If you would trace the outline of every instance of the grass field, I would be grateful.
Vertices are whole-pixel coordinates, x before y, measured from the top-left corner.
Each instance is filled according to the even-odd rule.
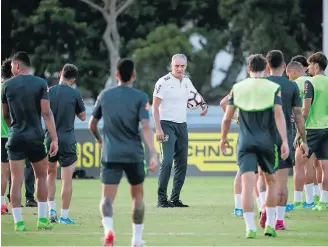
[[[309,246],[328,245],[328,212],[316,212],[306,209],[295,211],[287,214],[287,223],[288,231],[280,232],[277,238],[268,238],[263,236],[263,231],[258,224],[257,239],[251,240],[244,239],[245,229],[243,219],[234,217],[233,212],[233,192],[232,187],[233,177],[188,177],[182,195],[182,200],[192,206],[188,208],[178,208],[160,209],[156,208],[156,196],[157,182],[156,178],[149,178],[145,183],[145,192],[146,214],[144,234],[144,239],[147,246],[213,246],[222,245],[239,246],[243,245],[262,246],[281,246],[300,245]],[[30,230],[29,232],[17,233],[13,232],[13,219],[11,215],[2,216],[1,224],[2,246],[100,246],[103,235],[98,207],[100,198],[100,182],[96,180],[75,180],[72,205],[70,214],[76,221],[77,225],[56,225],[52,231],[36,231],[36,208],[23,208],[23,218]],[[131,241],[131,202],[127,184],[125,178],[120,186],[114,209],[114,227],[118,246],[129,246]],[[60,202],[59,193],[57,193],[57,211],[60,212]],[[58,181],[58,192],[59,192],[60,181]]]

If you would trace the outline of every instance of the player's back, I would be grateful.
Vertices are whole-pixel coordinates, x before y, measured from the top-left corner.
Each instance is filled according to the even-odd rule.
[[[280,103],[280,99],[277,95],[279,87],[280,86],[264,78],[249,78],[234,85],[232,92],[233,92],[232,97],[229,104],[233,103],[237,107],[239,108],[239,120],[240,124],[239,139],[238,143],[242,150],[249,150],[261,148],[271,148],[275,143],[275,133],[276,131],[274,113],[273,108],[275,104]]]
[[[82,97],[80,91],[69,86],[64,84],[59,84],[50,88],[49,91],[50,106],[53,113],[58,137],[58,143],[64,142],[68,144],[71,144],[76,142],[74,130],[75,115],[81,112],[81,108],[85,108],[82,101],[82,107],[80,106]]]
[[[9,133],[9,137],[14,137],[23,140],[44,140],[44,133],[41,122],[41,99],[48,99],[47,87],[47,82],[42,78],[31,75],[18,75],[5,82],[3,90],[3,95],[4,93],[8,104],[12,120],[12,124]]]
[[[281,94],[282,106],[286,122],[287,132],[289,141],[292,141],[293,136],[292,135],[292,123],[293,107],[296,106],[300,107],[302,106],[302,102],[300,97],[300,93],[297,85],[295,81],[291,81],[282,76],[269,76],[268,79],[280,85],[281,90]],[[277,134],[278,138],[279,138],[280,134]]]
[[[108,89],[102,92],[101,99],[101,106],[104,124],[103,133],[104,138],[103,157],[107,157],[105,162],[142,162],[144,153],[139,129],[140,115],[140,108],[145,106],[143,103],[147,97],[145,93],[133,88],[125,86],[119,86],[112,89]]]

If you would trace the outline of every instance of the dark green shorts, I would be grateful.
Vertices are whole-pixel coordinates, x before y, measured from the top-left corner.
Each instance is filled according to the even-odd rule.
[[[137,185],[143,183],[145,178],[145,166],[143,162],[137,163],[103,163],[102,161],[101,170],[101,182],[108,185],[111,184],[115,185],[119,184],[124,172],[130,185]]]
[[[281,146],[277,146],[277,150],[279,162],[278,163],[278,167],[276,167],[276,170],[283,169],[293,168],[295,161],[295,150],[292,143],[291,144],[290,142],[289,147],[290,152],[288,158],[286,160],[282,160],[281,157]]]
[[[258,166],[260,167],[262,171],[266,173],[273,174],[275,173],[275,170],[278,165],[278,154],[276,146],[271,147],[273,148],[256,147],[248,148],[238,152],[238,162],[240,170],[241,175],[242,174],[246,172],[252,172],[256,173],[258,170]]]
[[[70,166],[76,162],[78,157],[77,156],[76,143],[72,144],[62,144],[58,145],[58,151],[56,156],[52,157],[48,156],[49,163],[50,162],[59,162],[60,166],[62,167],[66,167]],[[47,149],[48,151],[50,147],[50,143],[48,142],[47,142]]]
[[[42,160],[47,156],[43,142],[41,141],[22,140],[10,137],[7,142],[6,147],[8,151],[8,154],[9,160],[24,160],[28,159],[29,161],[33,163],[38,162]]]
[[[307,140],[309,148],[312,150],[318,160],[328,160],[328,129],[308,129],[307,132]]]

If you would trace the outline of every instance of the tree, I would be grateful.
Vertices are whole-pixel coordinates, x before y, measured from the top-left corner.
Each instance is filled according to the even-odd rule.
[[[101,6],[95,3],[90,0],[79,0],[87,4],[94,9],[102,13],[103,17],[106,22],[106,28],[102,36],[104,42],[107,48],[109,61],[110,61],[110,76],[106,83],[106,87],[113,87],[117,84],[114,77],[116,69],[116,65],[120,57],[121,38],[118,30],[117,19],[120,14],[128,7],[132,4],[133,0],[103,0],[105,6]]]

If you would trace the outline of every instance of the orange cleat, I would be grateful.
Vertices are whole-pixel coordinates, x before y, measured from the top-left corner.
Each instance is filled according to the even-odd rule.
[[[6,205],[2,205],[1,208],[1,215],[5,214],[9,214],[9,213],[8,209]]]
[[[104,239],[104,246],[114,246],[114,241],[115,237],[113,232],[111,231],[109,232],[108,232]]]

